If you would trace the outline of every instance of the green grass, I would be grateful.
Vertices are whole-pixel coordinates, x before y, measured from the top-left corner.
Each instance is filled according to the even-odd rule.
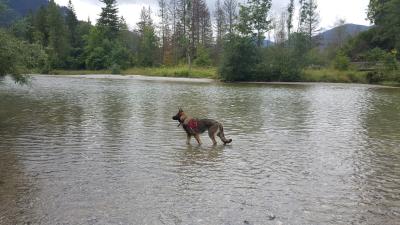
[[[56,75],[82,75],[99,74],[111,74],[111,70],[53,70],[49,72],[49,74]]]
[[[185,66],[164,67],[166,66],[158,67],[135,67],[120,71],[122,75],[144,75],[149,76],[170,77],[176,77],[199,78],[204,78],[217,79],[217,67],[192,67],[190,71],[188,66],[184,65]],[[53,70],[48,74],[61,75],[80,75],[101,74],[110,74],[113,72],[110,70]]]
[[[217,67],[192,67],[189,73],[189,68],[186,64],[181,66],[173,66],[169,67],[165,66],[157,67],[135,67],[120,71],[122,75],[143,75],[148,76],[171,77],[201,78],[218,79],[217,71]],[[299,81],[302,82],[320,82],[343,83],[368,83],[367,76],[367,72],[350,70],[342,71],[330,68],[324,68],[320,69],[305,69]],[[63,75],[79,75],[102,74],[111,74],[112,70],[53,70],[48,74]],[[400,86],[399,82],[385,81],[379,84],[390,86]]]
[[[214,67],[192,67],[190,71],[188,66],[176,66],[174,67],[152,67],[140,68],[134,67],[136,68],[131,68],[122,71],[122,74],[127,75],[145,75],[150,76],[171,77],[176,77],[199,78],[206,78],[217,79],[217,69]]]
[[[304,70],[304,72],[301,78],[301,81],[306,82],[323,82],[344,83],[368,83],[366,78],[367,72],[349,70],[343,71],[328,68],[324,68],[322,69],[308,69]]]

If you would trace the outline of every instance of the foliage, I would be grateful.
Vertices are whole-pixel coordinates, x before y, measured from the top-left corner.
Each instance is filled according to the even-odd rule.
[[[344,71],[328,68],[324,68],[320,69],[305,69],[303,73],[302,72],[301,80],[307,82],[324,82],[345,83],[367,83],[367,73],[365,72],[349,70]]]
[[[370,30],[362,33],[353,39],[345,46],[346,50],[353,59],[357,59],[359,56],[364,54],[368,51],[376,47],[388,52],[392,51],[394,48],[398,53],[400,50],[400,36],[398,35],[400,32],[400,19],[399,14],[400,4],[400,0],[387,0],[383,1],[379,0],[370,0],[368,12],[368,17],[371,22],[375,24]],[[400,55],[397,55],[398,60]]]
[[[0,78],[10,74],[16,82],[23,83],[27,82],[27,78],[24,74],[31,72],[36,68],[40,68],[45,70],[47,66],[47,57],[43,49],[39,45],[33,44],[29,44],[25,42],[19,40],[7,33],[0,29],[0,43],[2,43],[0,46]]]
[[[51,67],[64,67],[67,60],[67,57],[69,53],[70,47],[66,34],[67,34],[67,28],[65,24],[64,19],[59,9],[55,3],[54,0],[50,0],[47,10],[47,14],[46,21],[48,32],[48,39],[47,52],[49,56]]]
[[[231,35],[228,40],[225,44],[224,48],[224,52],[221,65],[220,64],[219,73],[221,78],[226,81],[247,81],[252,80],[255,74],[256,70],[256,66],[258,63],[260,58],[258,49],[253,38],[248,37],[244,37],[236,35]]]
[[[197,66],[210,66],[212,64],[209,52],[208,51],[205,47],[201,46],[199,46],[197,50],[196,59],[194,60],[194,64]]]
[[[304,65],[301,60],[297,58],[295,50],[292,48],[287,48],[280,46],[274,46],[269,48],[263,49],[262,61],[257,67],[257,73],[256,81],[298,81],[302,72]]]
[[[217,72],[216,68],[212,67],[197,67],[197,66],[189,68],[189,66],[181,65],[177,66],[168,67],[170,66],[152,67],[140,67],[130,68],[126,70],[122,71],[122,73],[127,75],[136,74],[154,76],[158,76],[165,77],[163,76],[174,77],[179,77],[202,78],[217,78]]]
[[[119,28],[119,19],[118,14],[117,1],[115,0],[99,0],[106,5],[103,7],[102,8],[102,13],[101,11],[100,17],[97,24],[100,30],[101,29],[104,33],[104,37],[108,39],[112,39],[117,37],[120,29]]]
[[[341,51],[339,51],[336,56],[333,63],[334,63],[334,68],[341,71],[348,70],[350,65],[350,58]]]
[[[319,15],[317,11],[318,6],[315,0],[300,0],[300,13],[299,30],[304,33],[307,34],[310,41],[310,49],[312,42],[312,38],[315,33],[319,31],[319,22],[320,20]]]
[[[240,5],[239,18],[238,30],[244,35],[250,35],[256,38],[257,44],[260,48],[265,37],[264,34],[271,29],[271,20],[269,19],[269,15],[272,4],[272,0],[248,0],[246,5]]]
[[[138,24],[139,30],[138,29],[139,37],[139,47],[138,45],[139,50],[136,59],[136,64],[140,66],[154,66],[156,61],[156,57],[158,48],[157,49],[158,43],[158,39],[156,35],[155,30],[151,16],[151,10],[149,9],[143,8],[141,14],[141,19]]]

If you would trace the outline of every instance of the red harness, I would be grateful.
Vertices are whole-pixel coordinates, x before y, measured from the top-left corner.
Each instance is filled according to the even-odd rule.
[[[193,130],[197,130],[198,126],[198,123],[196,119],[191,119],[191,121],[190,119],[187,125],[188,127],[189,128]]]

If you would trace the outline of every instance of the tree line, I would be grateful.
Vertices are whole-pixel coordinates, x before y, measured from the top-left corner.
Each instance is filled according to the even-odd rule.
[[[4,40],[0,54],[2,66],[0,70],[0,77],[9,74],[20,74],[28,70],[35,69],[39,72],[46,73],[54,69],[80,70],[85,69],[93,70],[110,69],[116,73],[129,67],[144,67],[184,65],[193,66],[217,66],[221,79],[228,81],[299,81],[304,68],[315,66],[330,66],[344,70],[349,69],[350,62],[364,59],[382,61],[388,66],[391,61],[393,71],[398,70],[397,55],[400,44],[398,33],[400,25],[396,10],[400,4],[400,0],[370,0],[368,17],[376,25],[371,29],[348,41],[346,37],[341,37],[340,41],[326,49],[321,50],[315,37],[320,30],[317,0],[289,0],[287,8],[278,15],[272,13],[272,0],[249,0],[241,4],[236,0],[216,0],[212,13],[204,0],[158,0],[159,7],[156,13],[160,20],[158,24],[154,23],[152,8],[143,8],[135,29],[129,29],[126,20],[118,14],[117,0],[98,0],[103,4],[102,11],[95,25],[90,21],[78,21],[73,4],[70,0],[67,9],[63,11],[54,1],[50,0],[48,5],[42,7],[37,11],[15,22],[10,26],[0,31],[0,39]],[[5,0],[0,0],[0,11],[6,10]],[[274,39],[274,45],[267,47],[265,41]],[[294,15],[300,15],[297,20]]]

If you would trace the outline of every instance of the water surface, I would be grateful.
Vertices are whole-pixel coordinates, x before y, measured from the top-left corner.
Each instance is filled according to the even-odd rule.
[[[106,77],[66,77],[36,76],[29,86],[20,87],[7,80],[0,85],[0,224],[222,224],[400,224],[400,89],[361,85],[331,84],[224,84],[202,80],[195,82],[185,80],[144,78],[110,79]],[[234,139],[229,146],[218,145],[213,147],[207,135],[202,135],[203,146],[186,145],[186,135],[176,122],[170,119],[181,106],[191,115],[216,119],[224,124],[226,137]]]

